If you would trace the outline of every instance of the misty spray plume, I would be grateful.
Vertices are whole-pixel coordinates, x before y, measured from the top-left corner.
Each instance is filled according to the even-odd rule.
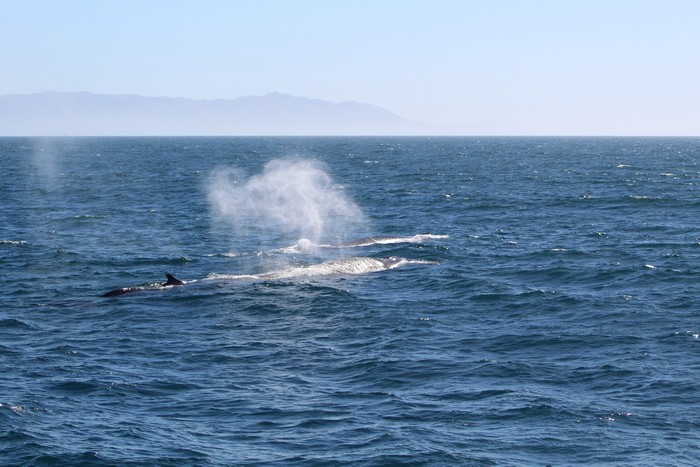
[[[209,188],[208,197],[216,220],[229,222],[234,228],[237,235],[258,237],[258,241],[263,243],[272,240],[292,241],[307,239],[317,244],[322,240],[346,238],[365,223],[363,213],[331,178],[320,162],[308,160],[283,160],[277,159],[266,164],[261,174],[246,178],[236,169],[224,169],[214,172]]]

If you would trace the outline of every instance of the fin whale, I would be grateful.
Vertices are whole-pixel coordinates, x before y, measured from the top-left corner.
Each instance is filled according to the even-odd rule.
[[[411,236],[390,236],[386,235],[380,236],[373,236],[360,238],[355,240],[330,246],[336,248],[343,248],[360,247],[378,245],[385,245],[407,243],[419,243],[431,240],[443,239],[448,237],[447,235],[425,234],[418,234]]]
[[[329,276],[361,275],[388,270],[411,264],[439,264],[439,261],[419,260],[413,260],[396,256],[381,258],[360,256],[328,261],[309,265],[284,268],[279,270],[256,274],[241,274],[237,275],[223,274],[210,274],[203,280],[281,280],[297,278],[305,278]]]
[[[183,281],[166,272],[165,274],[167,279],[167,281],[162,287],[170,286],[183,285],[185,284],[185,281]]]
[[[389,270],[408,264],[440,264],[439,261],[419,260],[412,260],[397,256],[378,258],[361,256],[329,261],[321,263],[287,268],[280,270],[257,274],[240,275],[210,274],[202,280],[204,281],[217,280],[270,280],[287,279],[299,277],[312,277],[342,275],[357,275]],[[101,297],[115,297],[138,291],[160,290],[199,281],[183,281],[166,272],[166,282],[150,285],[118,288],[105,293]]]
[[[151,286],[147,286],[125,287],[115,289],[110,291],[103,294],[102,297],[114,297],[119,296],[133,292],[148,290],[156,290],[163,289],[167,287],[183,285],[187,282],[181,280],[170,274],[166,272],[165,274],[167,281],[164,283]]]

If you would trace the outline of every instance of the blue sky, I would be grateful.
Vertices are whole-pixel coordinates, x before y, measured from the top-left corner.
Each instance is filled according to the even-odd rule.
[[[245,1],[223,0],[0,0],[0,32],[2,67],[0,94],[23,94],[50,90],[213,99],[278,92],[333,101],[357,101],[378,105],[407,118],[428,123],[456,126],[465,132],[503,134],[700,135],[700,1],[690,0],[480,0],[267,0]]]

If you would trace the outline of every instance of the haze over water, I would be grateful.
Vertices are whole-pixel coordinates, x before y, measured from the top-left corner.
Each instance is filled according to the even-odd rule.
[[[694,59],[700,46],[696,20],[700,15],[700,3],[693,0],[637,1],[621,0],[590,0],[583,2],[501,0],[491,1],[444,0],[325,2],[315,0],[243,2],[209,0],[206,5],[184,0],[58,1],[35,0],[31,2],[3,2],[3,17],[10,18],[0,30],[0,41],[9,45],[4,52],[0,97],[51,91],[211,100],[230,99],[279,93],[337,103],[358,102],[378,106],[406,119],[432,126],[412,130],[410,134],[506,135],[700,136],[700,62]],[[101,130],[101,135],[169,135],[163,124],[172,118],[189,120],[178,135],[259,134],[259,125],[246,126],[245,118],[223,131],[214,119],[203,123],[196,108],[184,115],[174,111],[155,116],[142,107],[129,115],[142,123],[126,132],[119,123]],[[65,114],[55,126],[74,130],[55,133],[43,128],[43,113],[33,114],[38,131],[21,126],[22,132],[5,132],[18,118],[7,118],[8,125],[0,125],[0,135],[49,135],[96,134],[91,122],[69,128],[74,115]],[[317,123],[317,132],[299,132],[296,123],[307,116],[304,112],[269,134],[408,134],[394,130],[377,132],[358,121],[327,132],[325,122]],[[274,122],[281,112],[266,119]]]

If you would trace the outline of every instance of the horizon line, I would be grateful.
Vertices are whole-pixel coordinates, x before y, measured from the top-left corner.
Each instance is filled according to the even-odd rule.
[[[169,134],[138,135],[134,134],[112,135],[107,134],[103,135],[0,135],[0,138],[670,138],[700,138],[700,135],[624,135],[597,135],[593,134],[579,135],[533,134],[513,134],[505,135],[483,134],[378,134],[339,134],[335,135],[331,134],[185,134],[179,135]]]

